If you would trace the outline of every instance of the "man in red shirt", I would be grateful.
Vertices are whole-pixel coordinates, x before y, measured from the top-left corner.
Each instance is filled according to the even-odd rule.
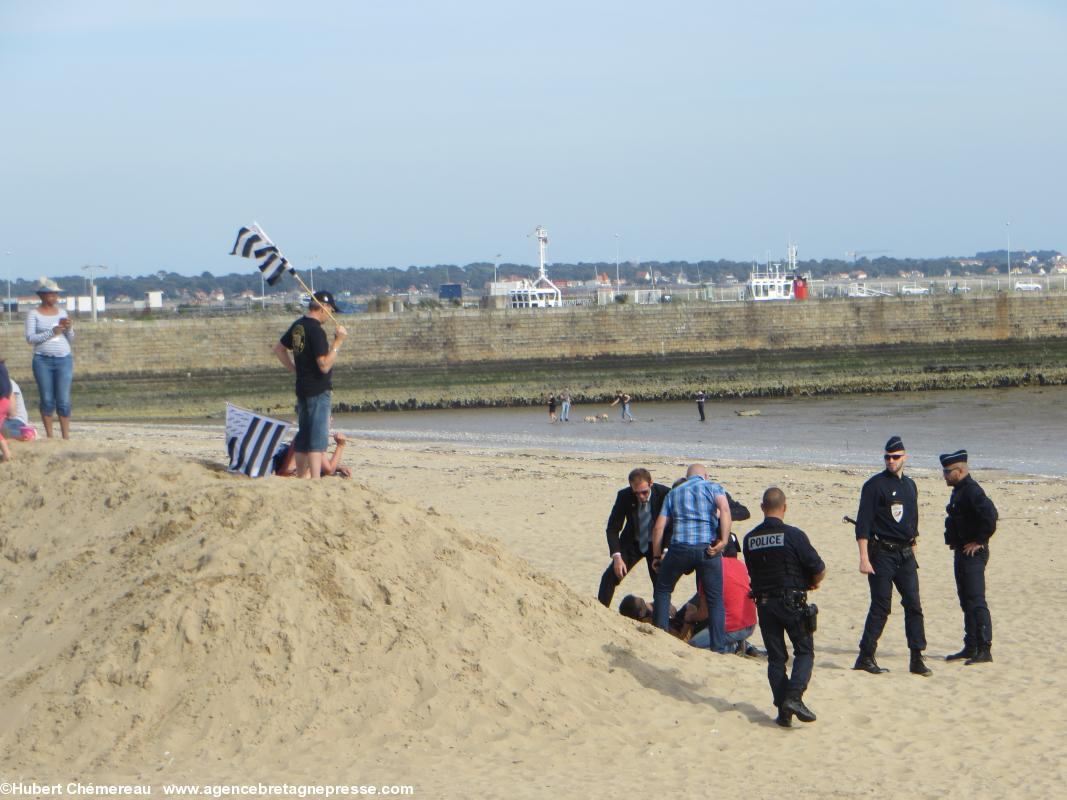
[[[756,606],[750,596],[751,588],[747,567],[738,557],[739,549],[736,537],[731,534],[728,545],[723,551],[723,592],[726,616],[726,644],[736,646],[736,652],[745,655],[760,655],[759,651],[746,641],[754,633],[757,622]],[[692,617],[693,621],[706,620],[707,612],[704,606],[702,592],[698,586],[697,596],[690,602],[698,608]],[[698,647],[707,647],[709,632],[705,628],[695,633],[688,643]]]

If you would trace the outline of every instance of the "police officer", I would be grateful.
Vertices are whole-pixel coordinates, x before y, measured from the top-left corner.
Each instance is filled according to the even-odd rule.
[[[885,469],[868,480],[862,488],[855,528],[860,560],[859,571],[868,577],[871,601],[854,669],[876,674],[888,671],[877,664],[874,653],[890,612],[893,586],[899,591],[904,612],[906,639],[911,652],[910,669],[912,673],[926,677],[933,673],[924,663],[922,652],[926,646],[923,615],[919,594],[918,567],[914,553],[918,531],[918,508],[917,491],[914,481],[903,474],[906,452],[900,436],[892,436],[885,445]]]
[[[965,659],[966,665],[991,662],[992,621],[985,597],[985,569],[989,559],[989,538],[995,533],[998,517],[997,509],[981,487],[969,474],[967,450],[940,455],[945,483],[952,487],[945,523],[945,542],[954,552],[954,573],[960,605],[963,611],[965,633],[963,650],[945,657],[947,661]]]
[[[815,606],[807,604],[806,591],[817,589],[825,575],[825,565],[804,532],[783,522],[787,507],[784,492],[773,486],[764,493],[761,505],[765,520],[744,537],[743,550],[751,581],[752,595],[756,602],[760,629],[768,655],[768,676],[774,703],[778,708],[776,724],[790,728],[794,715],[803,722],[815,722],[816,716],[804,703],[802,698],[812,675],[814,663]],[[787,633],[792,644],[794,659],[791,677],[786,677],[787,652],[784,638]]]

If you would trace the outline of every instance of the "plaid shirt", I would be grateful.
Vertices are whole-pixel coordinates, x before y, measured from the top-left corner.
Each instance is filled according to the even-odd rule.
[[[719,495],[725,495],[724,487],[695,475],[669,493],[664,504],[661,514],[669,517],[673,523],[673,531],[672,542],[695,545],[710,544],[718,538],[718,515],[715,497]]]

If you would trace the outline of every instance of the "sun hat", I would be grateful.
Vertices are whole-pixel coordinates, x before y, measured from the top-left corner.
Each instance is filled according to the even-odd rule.
[[[36,294],[51,293],[62,293],[63,291],[54,280],[46,277],[41,277],[38,282],[38,286],[36,290]]]

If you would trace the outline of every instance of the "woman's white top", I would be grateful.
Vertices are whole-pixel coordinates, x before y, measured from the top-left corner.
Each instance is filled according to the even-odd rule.
[[[74,337],[74,330],[66,330],[59,334],[55,334],[53,330],[61,320],[69,316],[63,308],[58,309],[58,314],[50,316],[40,313],[39,309],[34,308],[27,313],[25,324],[25,333],[27,342],[34,346],[34,354],[58,357],[63,357],[71,354],[72,350],[70,344]]]

